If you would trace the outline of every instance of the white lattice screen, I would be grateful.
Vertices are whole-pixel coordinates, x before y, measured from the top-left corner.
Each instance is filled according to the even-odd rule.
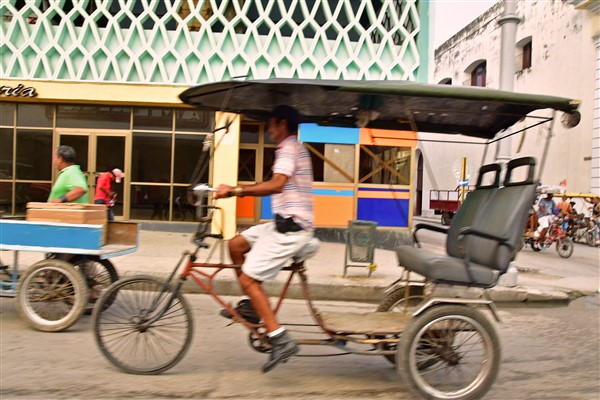
[[[416,39],[421,27],[416,0],[143,0],[0,0],[1,45],[0,78],[105,82],[181,84],[186,85],[223,80],[233,77],[246,76],[250,79],[285,77],[334,79],[415,79],[420,62]]]

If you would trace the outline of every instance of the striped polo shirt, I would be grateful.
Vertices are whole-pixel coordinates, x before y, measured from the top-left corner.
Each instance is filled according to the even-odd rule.
[[[311,158],[309,152],[302,144],[298,142],[296,135],[291,135],[284,139],[277,147],[275,154],[275,160],[272,169],[273,174],[282,174],[288,177],[287,181],[284,186],[282,192],[272,196],[272,210],[274,214],[278,214],[285,218],[293,217],[294,221],[305,229],[311,231],[313,230],[313,201],[312,194],[313,174]]]

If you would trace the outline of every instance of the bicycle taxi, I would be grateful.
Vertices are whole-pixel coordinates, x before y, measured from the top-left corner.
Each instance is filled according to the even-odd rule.
[[[47,215],[39,220],[23,220],[15,218],[0,218],[0,250],[13,252],[12,268],[8,265],[2,265],[0,285],[0,296],[15,297],[17,313],[33,328],[47,332],[57,332],[69,329],[83,314],[91,314],[95,303],[104,289],[119,279],[119,274],[110,259],[137,251],[139,237],[138,223],[120,222],[106,223],[106,210],[103,206],[72,203],[59,204],[51,203],[28,203],[28,210],[37,208]],[[42,252],[43,259],[26,268],[20,268],[19,252]],[[84,214],[92,208],[91,214],[104,217],[96,220],[84,221]],[[58,222],[72,217],[75,213],[82,223]]]
[[[290,274],[273,308],[276,314],[281,310],[292,280],[298,278],[316,329],[323,335],[321,339],[304,339],[295,334],[294,338],[300,346],[328,346],[338,352],[385,357],[395,365],[400,379],[416,395],[434,399],[469,399],[482,397],[495,381],[500,365],[500,342],[494,326],[480,309],[487,309],[499,321],[495,306],[484,291],[496,285],[516,255],[516,248],[536,191],[535,158],[523,157],[509,162],[502,180],[501,165],[494,163],[481,167],[477,184],[447,228],[425,224],[417,224],[413,232],[414,244],[396,248],[400,279],[390,285],[387,296],[375,311],[366,314],[321,312],[311,299],[305,260],[319,248],[315,239],[283,269]],[[275,105],[286,104],[295,107],[302,116],[302,121],[331,126],[359,126],[400,131],[405,130],[468,135],[493,141],[495,136],[536,110],[553,109],[552,116],[533,117],[536,125],[553,121],[558,110],[566,113],[565,121],[576,126],[578,101],[562,98],[511,93],[485,89],[384,81],[338,81],[271,79],[252,81],[232,81],[201,85],[187,90],[179,96],[184,102],[203,110],[239,113],[261,120]],[[104,292],[94,308],[93,327],[96,342],[104,356],[117,367],[129,373],[152,374],[164,372],[178,363],[189,348],[193,333],[192,314],[181,289],[183,282],[190,278],[249,330],[250,345],[259,352],[270,352],[264,327],[245,320],[213,290],[213,281],[220,272],[240,267],[222,262],[213,263],[200,261],[207,238],[222,240],[222,233],[210,231],[210,223],[220,214],[218,206],[199,200],[199,227],[194,237],[195,249],[184,254],[166,280],[145,276],[131,277],[117,282]],[[423,229],[431,229],[447,236],[446,256],[419,247],[418,232]],[[465,286],[481,288],[483,297],[465,299],[435,293],[438,286]],[[426,278],[425,288],[409,279],[412,272]],[[210,188],[192,183],[198,196],[205,196]],[[209,252],[207,261],[215,250],[215,246]]]

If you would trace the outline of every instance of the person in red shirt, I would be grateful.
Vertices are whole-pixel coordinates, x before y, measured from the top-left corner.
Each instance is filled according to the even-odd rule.
[[[94,199],[95,204],[103,204],[107,205],[108,218],[109,222],[114,220],[114,215],[112,208],[111,200],[114,198],[115,194],[112,188],[112,182],[120,183],[123,172],[118,168],[114,168],[109,171],[101,174],[98,179],[96,185],[96,189]]]

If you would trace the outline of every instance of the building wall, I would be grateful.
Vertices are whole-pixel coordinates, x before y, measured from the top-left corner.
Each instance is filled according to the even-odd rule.
[[[415,80],[427,49],[427,3],[412,0],[374,1],[302,1],[234,0],[217,2],[200,0],[164,1],[160,0],[96,1],[33,1],[7,0],[0,6],[0,26],[5,40],[2,46],[3,61],[0,65],[0,75],[5,78],[74,81],[187,85],[225,80],[238,76],[249,79],[282,78],[365,79],[400,79]]]
[[[587,192],[598,189],[592,185],[592,175],[598,174],[596,169],[598,154],[597,128],[594,128],[594,101],[598,84],[597,77],[596,45],[593,39],[600,25],[598,14],[585,8],[577,8],[568,2],[558,1],[531,1],[519,0],[517,4],[517,15],[522,19],[517,28],[515,48],[516,71],[514,85],[514,92],[545,94],[580,99],[581,122],[574,129],[566,129],[558,122],[554,124],[554,133],[541,179],[544,184],[557,185],[566,180],[568,190],[572,192]],[[434,71],[434,84],[450,78],[453,85],[470,85],[470,74],[472,67],[482,61],[487,61],[486,87],[499,88],[501,29],[497,22],[503,11],[503,3],[499,2],[435,50]],[[475,175],[486,153],[485,163],[494,161],[497,149],[496,144],[490,145],[485,151],[485,146],[473,144],[475,140],[466,140],[467,144],[441,144],[424,141],[417,147],[424,153],[424,197],[430,189],[453,189],[456,185],[453,171],[439,170],[437,165],[449,165],[464,156],[474,161],[471,175]],[[543,127],[535,127],[511,137],[511,157],[534,156],[540,160],[548,130]],[[532,44],[532,57],[531,68],[521,68],[522,55],[520,44],[530,39]],[[435,135],[420,133],[419,138],[425,140],[439,139]],[[523,124],[516,124],[512,132],[522,129]],[[534,115],[551,115],[543,110]]]
[[[428,69],[428,2],[415,0],[365,1],[360,0],[307,2],[303,1],[237,0],[221,1],[185,0],[165,2],[161,0],[84,1],[6,0],[0,5],[0,25],[2,61],[0,65],[0,106],[19,116],[19,105],[37,105],[57,110],[62,106],[130,107],[131,123],[115,134],[122,135],[126,152],[121,158],[125,174],[124,198],[132,204],[138,202],[144,219],[177,220],[194,220],[188,204],[183,210],[177,201],[182,199],[185,182],[177,179],[175,162],[163,169],[167,178],[157,182],[148,179],[137,182],[130,174],[140,160],[136,158],[136,134],[154,137],[159,133],[151,131],[135,132],[136,109],[150,107],[168,111],[173,124],[169,136],[172,149],[176,148],[178,139],[176,112],[191,110],[178,99],[178,94],[191,85],[237,78],[244,79],[288,78],[425,80]],[[323,206],[317,215],[323,225],[346,225],[348,219],[367,215],[370,209],[358,205],[373,202],[389,204],[391,195],[404,206],[394,209],[398,214],[393,226],[407,226],[411,220],[407,214],[410,185],[404,181],[401,195],[385,193],[398,191],[391,185],[376,195],[359,195],[358,183],[350,182],[350,190],[340,189],[335,172],[326,167],[327,180],[316,184],[315,192]],[[237,217],[255,220],[269,217],[269,198],[258,203],[239,199],[228,204],[238,208]],[[38,161],[49,171],[52,151],[67,131],[52,123],[45,132],[47,145],[42,152],[50,156]],[[235,171],[222,178],[214,171],[231,170],[230,147],[227,153],[215,158],[210,168],[212,180],[223,179],[234,182]],[[20,143],[21,128],[17,122],[2,120],[2,140]],[[359,147],[354,144],[349,151],[354,153],[354,161],[336,160],[343,169],[357,169],[361,159]],[[10,199],[2,198],[3,208],[16,213],[16,191],[11,189]],[[0,176],[0,185],[15,188],[21,184],[14,176]],[[16,151],[2,151],[2,161],[17,164]],[[133,212],[124,204],[119,217],[135,219]],[[80,130],[94,136],[96,127],[79,126]],[[50,172],[39,179],[46,186],[51,183]],[[233,125],[229,137],[238,137],[240,127]],[[198,146],[209,128],[194,136]],[[332,204],[343,204],[343,212],[334,214]],[[157,189],[157,196],[144,193],[144,189]],[[327,153],[337,154],[334,147],[326,147]],[[231,218],[226,229],[229,235],[232,231]],[[177,161],[176,151],[172,150],[171,160]],[[26,179],[25,185],[41,183]],[[356,180],[360,175],[352,171]]]

